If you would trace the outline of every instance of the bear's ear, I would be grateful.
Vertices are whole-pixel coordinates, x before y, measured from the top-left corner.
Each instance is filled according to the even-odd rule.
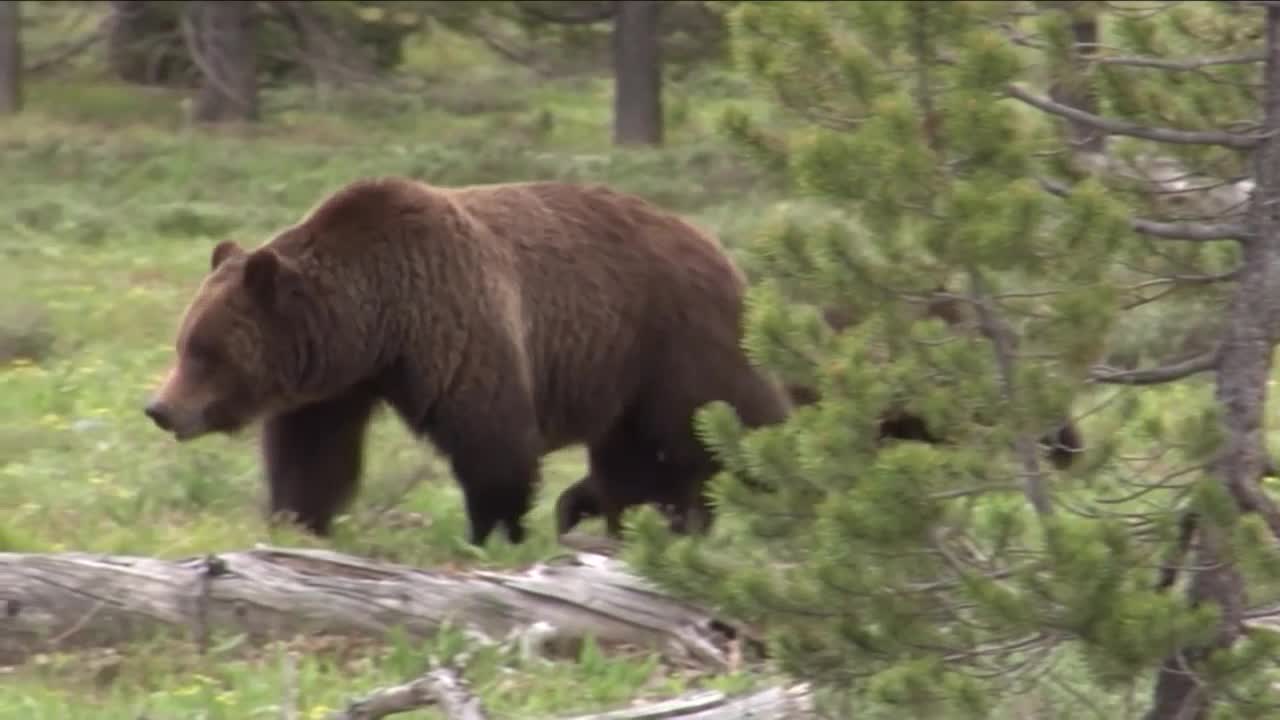
[[[298,278],[296,270],[270,248],[261,248],[249,254],[244,270],[244,283],[256,299],[266,307],[275,307],[284,299],[298,290]]]
[[[213,250],[211,256],[211,262],[210,271],[214,270],[226,260],[231,257],[240,255],[244,252],[240,246],[234,241],[227,240],[218,243]]]

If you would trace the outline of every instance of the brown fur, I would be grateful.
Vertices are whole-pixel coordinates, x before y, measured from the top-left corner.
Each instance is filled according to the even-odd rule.
[[[182,441],[213,432],[233,432],[263,418],[262,445],[272,513],[291,513],[313,533],[328,534],[333,517],[356,493],[367,421],[378,403],[387,402],[411,430],[429,439],[450,461],[465,498],[473,543],[481,544],[499,524],[514,543],[524,538],[523,517],[531,505],[542,455],[573,444],[586,444],[603,514],[616,519],[628,497],[695,497],[718,466],[692,430],[693,412],[712,400],[727,400],[750,427],[780,421],[789,407],[783,390],[752,367],[739,344],[745,279],[716,242],[687,223],[641,200],[603,187],[537,182],[445,189],[403,179],[357,181],[325,199],[303,219],[252,252],[222,242],[177,334],[177,365],[147,408],[147,415]]]

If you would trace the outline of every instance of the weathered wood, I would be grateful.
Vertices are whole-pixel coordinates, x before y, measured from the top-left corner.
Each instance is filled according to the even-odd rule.
[[[330,720],[378,720],[384,717],[433,705],[438,705],[448,720],[489,720],[477,698],[469,691],[461,678],[449,668],[437,668],[409,683],[381,689],[360,700],[351,703],[348,708],[332,715]]]
[[[785,687],[774,687],[738,697],[730,697],[718,691],[699,691],[668,700],[595,714],[576,716],[567,720],[799,720],[814,717],[812,696],[806,683]],[[332,715],[329,720],[377,720],[391,715],[435,705],[451,720],[487,720],[487,716],[477,699],[458,675],[448,668],[437,668],[411,682],[380,689],[350,704],[347,708]]]
[[[241,632],[256,641],[306,634],[381,635],[396,627],[414,637],[426,636],[447,623],[494,640],[535,633],[544,645],[550,638],[576,643],[590,634],[602,645],[625,644],[653,648],[672,661],[725,669],[737,629],[699,609],[665,596],[611,558],[582,553],[513,572],[430,570],[375,562],[330,551],[258,547],[252,550],[172,561],[141,557],[75,553],[41,554],[0,553],[0,663],[17,663],[33,652],[121,643],[174,627],[185,629],[202,647],[211,632]]]

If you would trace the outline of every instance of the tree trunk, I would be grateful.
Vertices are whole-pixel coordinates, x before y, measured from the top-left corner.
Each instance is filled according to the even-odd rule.
[[[1264,440],[1265,405],[1280,303],[1276,288],[1277,260],[1280,256],[1280,98],[1280,8],[1269,4],[1266,8],[1265,85],[1263,129],[1269,135],[1253,155],[1256,188],[1249,208],[1255,236],[1244,244],[1242,270],[1226,323],[1216,374],[1216,399],[1221,409],[1225,440],[1214,470],[1243,513],[1255,510],[1264,504],[1257,482],[1268,465]],[[1208,717],[1213,699],[1195,673],[1206,657],[1214,651],[1230,647],[1241,636],[1246,594],[1243,578],[1226,547],[1229,529],[1215,525],[1206,513],[1201,515],[1195,566],[1199,568],[1191,582],[1189,597],[1191,604],[1213,603],[1219,606],[1222,619],[1217,633],[1209,647],[1186,648],[1167,659],[1157,676],[1153,705],[1146,720],[1202,720]]]
[[[613,56],[615,83],[614,108],[614,144],[619,145],[660,145],[663,140],[662,77],[662,63],[659,33],[659,15],[661,8],[658,0],[621,0],[617,2],[613,31]]]
[[[0,0],[0,114],[10,114],[19,112],[22,104],[22,57],[20,35],[20,12],[17,0]]]
[[[1045,3],[1050,7],[1070,14],[1072,35],[1075,45],[1071,53],[1071,61],[1060,69],[1049,91],[1050,97],[1062,104],[1095,114],[1099,111],[1097,97],[1087,81],[1090,58],[1095,54],[1099,36],[1097,9],[1079,0],[1065,0]],[[1101,154],[1105,149],[1106,135],[1091,125],[1077,121],[1066,120],[1062,121],[1066,129],[1066,138],[1073,154],[1084,152]]]
[[[301,634],[379,635],[396,626],[417,638],[432,633],[447,621],[499,641],[515,633],[523,647],[532,644],[574,652],[581,639],[590,634],[602,645],[650,646],[675,661],[725,669],[733,651],[747,640],[743,631],[698,609],[656,593],[651,585],[627,572],[619,562],[597,555],[574,555],[570,560],[537,565],[520,572],[427,571],[323,551],[260,548],[180,561],[83,554],[0,554],[0,664],[17,663],[31,654],[60,648],[100,646],[130,641],[162,629],[186,628],[203,647],[213,629],[244,633],[256,641]]]
[[[258,120],[258,109],[255,50],[252,38],[253,24],[253,3],[246,0],[213,0],[192,3],[194,17],[184,19],[188,46],[202,76],[202,81],[194,103],[192,118],[196,123],[215,123],[233,121],[252,122]]]

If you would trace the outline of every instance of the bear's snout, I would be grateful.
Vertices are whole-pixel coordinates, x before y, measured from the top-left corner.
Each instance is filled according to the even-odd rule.
[[[144,413],[162,430],[166,432],[172,432],[173,425],[170,413],[167,407],[157,400],[153,400],[148,402],[144,409]]]
[[[205,432],[205,423],[201,414],[192,415],[160,399],[153,399],[144,407],[144,413],[162,430],[173,435],[175,439],[182,441],[197,437]]]

